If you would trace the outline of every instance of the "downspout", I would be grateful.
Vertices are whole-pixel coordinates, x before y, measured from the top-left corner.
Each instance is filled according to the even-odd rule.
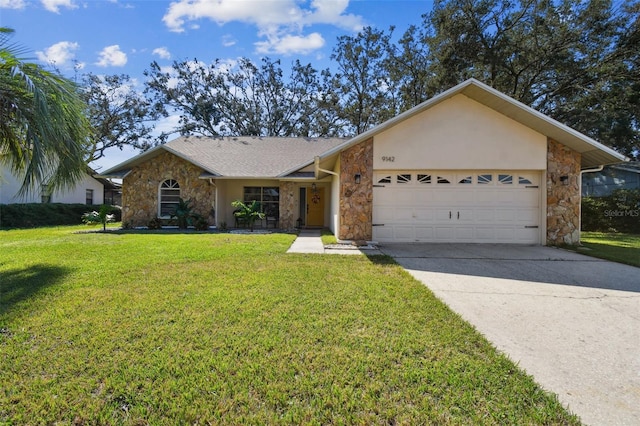
[[[592,169],[588,169],[582,170],[580,171],[579,182],[579,192],[581,196],[580,200],[581,200],[579,207],[579,228],[581,233],[582,231],[582,175],[585,173],[593,173],[602,171],[605,165],[601,165],[597,167]]]
[[[214,186],[215,191],[214,200],[214,225],[217,229],[218,225],[218,212],[217,208],[218,204],[218,189],[216,184],[213,178],[209,178],[209,183]]]

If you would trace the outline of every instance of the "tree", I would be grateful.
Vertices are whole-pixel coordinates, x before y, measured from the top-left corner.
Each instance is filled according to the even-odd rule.
[[[587,2],[540,0],[445,0],[436,2],[432,11],[424,15],[422,29],[410,28],[401,40],[402,50],[394,49],[389,71],[394,81],[398,81],[404,109],[409,106],[406,101],[418,102],[472,77],[476,78],[520,101],[629,155],[637,154],[639,133],[636,95],[639,79],[634,63],[637,59],[637,26],[638,2],[628,2],[627,7],[614,7],[609,0],[595,0]]]
[[[97,76],[93,74],[86,74],[83,80],[84,89],[82,93],[89,107],[88,114],[93,131],[88,150],[88,163],[104,157],[106,150],[116,147],[122,150],[124,146],[130,146],[144,151],[154,145],[154,138],[152,134],[154,128],[153,121],[157,119],[159,115],[141,93],[135,90],[133,83],[128,75],[115,75]]]
[[[90,132],[88,120],[84,114],[85,106],[74,83],[56,73],[47,71],[36,64],[28,62],[21,56],[25,54],[25,49],[9,42],[14,30],[0,27],[0,155],[2,160],[8,164],[16,175],[24,176],[20,193],[24,194],[35,189],[36,185],[46,185],[52,190],[69,187],[76,183],[86,171],[86,145]]]
[[[196,134],[207,136],[238,135],[251,136],[323,136],[336,133],[338,126],[331,121],[331,114],[326,114],[324,109],[331,104],[332,98],[324,93],[330,77],[326,72],[319,73],[309,65],[302,65],[298,60],[293,63],[289,77],[285,79],[280,61],[263,58],[259,66],[246,58],[241,58],[234,64],[223,63],[218,59],[209,66],[197,60],[174,62],[170,70],[163,69],[155,62],[151,64],[151,69],[144,72],[148,78],[146,92],[155,104],[155,109],[166,116],[173,113],[180,114],[179,124],[175,131],[183,135]]]
[[[435,94],[431,82],[434,76],[432,63],[433,59],[428,48],[424,43],[426,37],[421,28],[412,24],[400,39],[398,45],[388,44],[388,57],[383,66],[389,77],[392,86],[398,91],[399,112],[409,109],[427,100]]]
[[[391,82],[384,67],[390,36],[379,30],[367,27],[355,36],[340,36],[330,58],[336,62],[338,70],[334,77],[334,86],[337,94],[340,99],[340,110],[344,119],[348,124],[348,134],[359,134],[397,114],[397,108],[394,96],[394,88],[390,86]]]
[[[224,80],[220,72],[215,68],[221,64],[216,60],[212,66],[208,67],[195,59],[194,61],[174,61],[170,71],[165,71],[155,60],[151,65],[150,70],[145,70],[144,74],[147,78],[145,92],[153,103],[153,110],[166,117],[173,113],[179,114],[179,126],[172,132],[178,132],[183,135],[220,136],[220,128],[221,112],[219,108],[218,91],[223,85]],[[165,140],[171,132],[163,132],[160,139]]]

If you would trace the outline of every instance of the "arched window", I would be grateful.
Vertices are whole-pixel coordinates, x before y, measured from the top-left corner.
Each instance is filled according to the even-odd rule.
[[[180,188],[178,182],[172,179],[169,179],[162,182],[160,186],[159,201],[159,217],[168,217],[175,212],[177,205],[178,207],[180,196]]]

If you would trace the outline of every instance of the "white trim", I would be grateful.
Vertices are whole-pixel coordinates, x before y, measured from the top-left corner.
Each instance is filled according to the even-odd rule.
[[[179,198],[182,194],[181,192],[181,188],[180,184],[177,179],[171,178],[161,180],[158,185],[157,212],[157,217],[163,219],[169,219],[171,215],[162,215],[162,186],[165,182],[170,181],[174,181],[178,185],[177,188],[179,192]],[[176,189],[174,188],[164,188],[167,189]]]

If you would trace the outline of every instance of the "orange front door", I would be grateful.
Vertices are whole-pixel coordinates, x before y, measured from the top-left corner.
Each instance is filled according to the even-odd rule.
[[[317,188],[315,191],[310,188],[306,190],[307,195],[306,199],[307,211],[306,226],[319,227],[324,226],[324,188]]]

